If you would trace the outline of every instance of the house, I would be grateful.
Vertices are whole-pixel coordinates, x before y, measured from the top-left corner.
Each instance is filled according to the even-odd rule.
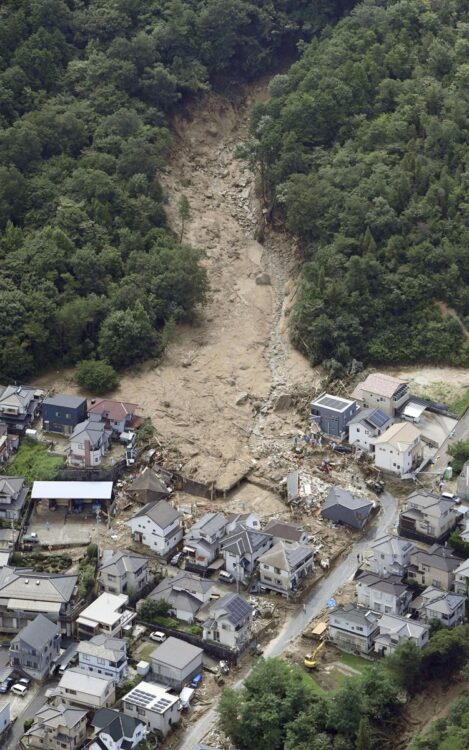
[[[18,449],[20,442],[19,436],[9,432],[8,427],[4,422],[0,422],[0,466],[5,465],[16,450]]]
[[[363,572],[356,579],[356,586],[357,600],[358,604],[373,610],[375,612],[397,615],[402,615],[406,613],[410,602],[412,598],[412,593],[405,584],[403,584],[400,577],[395,575],[390,575],[386,577],[382,577],[374,573]]]
[[[466,597],[439,589],[433,586],[429,586],[411,603],[411,610],[418,615],[419,620],[428,623],[438,620],[444,627],[454,627],[463,623],[465,615],[465,611]]]
[[[333,609],[330,615],[329,622],[329,634],[330,638],[339,649],[350,652],[365,654],[369,654],[372,650],[375,637],[378,632],[378,627],[379,615],[370,611],[368,608],[358,606],[354,604],[347,604]]]
[[[109,481],[35,481],[31,493],[32,500],[50,509],[65,508],[69,511],[76,512],[86,509],[94,513],[97,509],[102,508],[106,509],[112,502],[113,482]]]
[[[209,615],[203,626],[203,639],[219,643],[236,651],[241,651],[248,646],[251,639],[251,627],[253,612],[253,607],[240,596],[233,592],[222,597],[210,606]]]
[[[161,685],[142,681],[123,697],[121,710],[124,715],[139,719],[145,723],[148,729],[166,736],[171,729],[180,719],[180,708],[179,697],[171,694]]]
[[[91,403],[88,408],[88,415],[92,415],[105,423],[107,429],[118,436],[123,432],[131,430],[139,425],[141,420],[135,417],[135,413],[139,405],[133,403],[116,401],[105,399],[98,399]]]
[[[435,544],[428,550],[416,550],[411,556],[411,564],[408,569],[408,578],[423,586],[433,586],[440,589],[448,591],[452,588],[455,580],[455,571],[459,567],[461,560],[453,555],[453,550],[448,547],[443,547]]]
[[[34,679],[43,680],[50,672],[53,664],[60,654],[61,634],[59,625],[40,613],[33,620],[23,627],[17,635],[11,640],[9,649],[10,663],[13,667],[20,668]]]
[[[116,698],[115,693],[115,682],[111,676],[92,674],[77,667],[72,667],[65,670],[57,686],[57,694],[67,703],[71,705],[77,705],[95,709],[112,706],[115,702]]]
[[[156,681],[173,689],[179,690],[185,685],[191,681],[195,675],[201,671],[202,665],[203,650],[191,644],[174,637],[169,637],[151,653],[150,658],[153,674]]]
[[[259,517],[255,514],[251,512],[246,512],[244,513],[234,513],[228,514],[226,524],[226,533],[231,532],[235,530],[236,526],[241,525],[259,531],[261,530],[261,523]]]
[[[292,542],[280,541],[259,557],[259,577],[261,590],[270,590],[280,593],[288,598],[292,592],[296,592],[302,581],[314,568],[314,553],[311,547]]]
[[[466,461],[462,469],[459,477],[457,481],[457,493],[461,500],[469,500],[469,461]]]
[[[409,390],[407,384],[397,378],[381,373],[371,373],[365,380],[358,384],[352,394],[352,398],[354,398],[361,402],[362,406],[366,408],[377,408],[394,418],[410,397]]]
[[[347,525],[354,529],[363,529],[375,507],[375,503],[367,499],[353,495],[349,492],[339,487],[331,487],[320,513],[321,516],[334,522]]]
[[[112,637],[119,636],[123,633],[130,631],[132,621],[136,618],[136,613],[125,608],[130,598],[124,594],[117,595],[105,592],[103,593],[85,609],[81,613],[77,620],[78,631],[81,638],[91,637],[100,633]]]
[[[374,443],[375,439],[384,433],[392,425],[392,418],[387,414],[378,408],[367,408],[365,409],[360,409],[348,424],[349,435],[348,440],[350,444],[358,447],[366,451],[370,451],[374,450]]]
[[[391,534],[387,534],[375,540],[371,547],[371,555],[367,561],[369,570],[381,576],[392,575],[404,576],[409,565],[411,556],[416,550],[416,546],[409,540]]]
[[[10,715],[10,703],[8,702],[0,706],[0,738],[2,737],[3,733],[7,731],[10,726],[11,722]]]
[[[209,601],[213,586],[212,582],[201,578],[191,573],[183,572],[173,577],[168,577],[162,580],[158,586],[146,597],[155,601],[165,600],[169,605],[171,615],[186,622],[192,623],[197,612]]]
[[[386,472],[402,477],[416,469],[421,462],[423,454],[420,432],[414,425],[408,422],[397,422],[390,427],[374,441],[374,463],[376,467]]]
[[[375,636],[374,647],[375,652],[384,655],[393,653],[400,642],[412,640],[420,650],[428,643],[430,629],[428,625],[416,622],[408,618],[389,614],[384,614],[380,616],[378,623],[378,632]]]
[[[146,734],[146,726],[143,720],[137,717],[128,716],[114,709],[104,708],[97,710],[90,724],[95,730],[94,737],[90,743],[85,750],[133,750],[144,738]]]
[[[19,535],[19,533],[16,529],[8,528],[0,528],[0,552],[9,551],[13,551],[14,548]]]
[[[309,540],[308,535],[303,526],[299,524],[289,523],[277,520],[271,520],[265,528],[265,531],[272,535],[274,542],[296,543],[302,545],[307,545]]]
[[[322,432],[333,437],[341,438],[345,433],[348,423],[355,415],[358,409],[356,401],[334,396],[323,392],[318,398],[311,402],[310,417],[312,422],[319,427]]]
[[[142,591],[148,584],[150,580],[149,567],[149,562],[148,558],[126,550],[119,551],[115,552],[111,550],[104,550],[101,561],[99,565],[98,578],[101,589],[110,593],[121,594],[136,593]]]
[[[127,645],[125,640],[111,637],[103,634],[99,634],[86,641],[82,641],[78,644],[77,649],[80,669],[85,672],[112,677],[117,685],[123,680],[127,671]]]
[[[21,746],[27,748],[37,748],[41,750],[71,750],[75,748],[80,748],[86,739],[87,729],[87,710],[72,708],[62,703],[54,706],[46,703],[35,713],[33,725],[24,733],[21,742]]]
[[[25,485],[25,481],[23,477],[7,476],[0,476],[0,518],[16,521],[19,520],[22,511],[28,494],[28,489]]]
[[[227,524],[227,520],[223,515],[213,512],[209,512],[192,525],[185,537],[184,544],[184,551],[187,556],[186,561],[198,567],[206,568],[218,557],[220,548],[220,541],[225,535]]]
[[[256,565],[258,558],[272,546],[272,535],[256,531],[240,525],[222,540],[221,547],[225,563],[226,570],[233,575],[236,580],[240,581],[244,581],[249,578],[252,574]]]
[[[43,431],[70,435],[78,424],[84,422],[87,417],[87,403],[84,397],[61,394],[45,398],[41,406]]]
[[[149,467],[145,467],[142,473],[137,476],[126,490],[131,499],[143,505],[166,498],[170,495],[172,491],[160,477]]]
[[[111,433],[101,421],[94,415],[76,426],[70,436],[68,450],[68,463],[72,466],[80,468],[91,468],[100,465],[109,447]]]
[[[39,415],[40,406],[45,395],[45,390],[27,386],[7,386],[0,394],[0,420],[7,425],[8,431],[18,434],[23,434],[26,429],[30,428],[35,419]]]
[[[469,560],[466,560],[459,565],[454,571],[455,578],[454,585],[454,589],[456,593],[465,596],[469,596]]]
[[[424,490],[420,489],[414,491],[407,497],[404,509],[401,513],[399,519],[399,533],[412,538],[420,539],[427,542],[431,541],[440,542],[445,540],[456,526],[461,515],[455,501]]]
[[[77,575],[50,574],[23,569],[17,569],[6,566],[0,570],[0,632],[7,633],[16,633],[41,613],[60,626],[63,635],[71,636],[74,629],[74,621],[81,603],[77,601],[76,594]]]
[[[134,540],[147,546],[160,556],[168,556],[176,549],[183,537],[183,530],[181,520],[181,514],[176,510],[165,500],[148,503],[127,522],[132,531]]]

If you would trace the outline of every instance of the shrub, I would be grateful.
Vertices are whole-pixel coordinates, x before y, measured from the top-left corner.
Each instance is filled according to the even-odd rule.
[[[91,392],[101,395],[106,393],[116,388],[119,382],[117,373],[112,366],[102,361],[94,360],[85,360],[78,364],[75,371],[75,381],[82,387]]]

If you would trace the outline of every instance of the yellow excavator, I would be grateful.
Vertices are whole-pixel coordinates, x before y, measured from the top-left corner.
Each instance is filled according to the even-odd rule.
[[[325,640],[323,640],[312,653],[305,655],[304,662],[304,666],[308,669],[316,669],[318,665],[317,660],[316,662],[316,657],[321,650],[325,645]]]

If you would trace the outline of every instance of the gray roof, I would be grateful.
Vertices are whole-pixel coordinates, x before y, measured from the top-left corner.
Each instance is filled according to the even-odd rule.
[[[299,542],[305,531],[303,526],[276,520],[271,520],[265,528],[265,531],[272,535],[273,537],[290,541],[295,541]]]
[[[70,395],[64,394],[58,394],[55,396],[51,396],[44,399],[43,404],[53,406],[76,409],[83,405],[83,402],[86,406],[86,398],[79,396]]]
[[[372,543],[371,547],[375,552],[379,549],[381,550],[384,548],[388,553],[396,556],[400,556],[403,554],[407,554],[416,549],[416,547],[414,543],[404,538],[391,534],[387,534],[377,539]]]
[[[157,476],[153,470],[147,467],[146,467],[140,475],[136,477],[126,491],[131,494],[150,492],[158,493],[164,495],[169,495],[170,491],[161,478]]]
[[[102,708],[95,712],[94,716],[90,723],[96,729],[100,731],[105,730],[117,744],[121,739],[132,739],[136,728],[143,723],[140,719],[128,716],[120,711],[114,709]]]
[[[205,596],[210,590],[214,584],[210,581],[204,580],[195,575],[188,573],[182,573],[172,578],[166,578],[146,597],[156,601],[163,600],[167,601],[173,609],[181,609],[195,614],[202,607]]]
[[[8,567],[0,569],[0,598],[29,599],[52,602],[68,602],[72,597],[77,581],[77,576],[71,575],[41,573]]]
[[[368,626],[370,624],[377,623],[379,616],[365,607],[361,607],[357,605],[349,603],[342,606],[339,606],[333,609],[331,613],[335,616],[343,616],[348,621],[360,625],[364,625]]]
[[[272,539],[272,535],[256,531],[240,525],[230,534],[225,537],[221,542],[222,549],[230,552],[236,555],[251,554],[260,548],[268,539]]]
[[[160,528],[164,529],[169,526],[180,517],[180,513],[176,510],[165,500],[161,499],[147,503],[147,504],[132,517],[135,518],[146,516],[155,522]]]
[[[348,424],[365,423],[373,429],[381,429],[392,421],[392,418],[380,409],[378,408],[361,408],[358,412],[349,422]]]
[[[248,602],[239,595],[235,593],[231,593],[225,595],[212,605],[211,608],[212,613],[218,613],[222,610],[225,610],[229,620],[234,625],[236,625],[243,621],[253,613],[253,607]]]
[[[37,389],[33,387],[23,386],[14,386],[8,385],[0,396],[0,405],[4,402],[17,401],[23,408],[27,408],[32,400],[33,400],[37,391],[41,392],[41,389]]]
[[[35,724],[31,727],[32,731],[38,724],[45,724],[51,728],[57,728],[65,726],[70,729],[80,722],[87,715],[87,711],[82,709],[72,708],[64,704],[59,704],[55,706],[46,703],[36,712],[35,719]]]
[[[378,614],[380,633],[376,641],[383,641],[392,635],[397,635],[402,638],[403,637],[414,638],[419,639],[424,631],[429,631],[429,626],[415,621],[405,617],[401,616],[386,614]],[[382,630],[387,632],[382,634]]]
[[[172,636],[167,639],[152,652],[151,659],[158,662],[178,669],[182,669],[199,656],[201,658],[204,650]]]
[[[97,445],[106,432],[106,428],[104,423],[93,419],[88,419],[76,425],[70,437],[71,442],[76,441],[79,437],[82,439],[87,438],[93,446]]]
[[[422,606],[443,614],[450,615],[466,601],[466,597],[455,594],[451,592],[446,592],[429,585],[422,593],[420,597],[418,597],[414,604],[414,608],[421,609],[418,605],[418,600],[422,599]]]
[[[12,640],[12,642],[23,642],[35,649],[41,651],[53,640],[60,631],[60,627],[42,614],[39,614],[21,630],[17,634]]]
[[[461,561],[453,555],[453,549],[434,544],[428,551],[424,550],[417,550],[412,556],[412,562],[417,564],[429,566],[446,572],[452,572],[459,566]]]
[[[373,573],[362,572],[356,579],[357,582],[369,588],[371,588],[400,597],[407,590],[407,586],[403,584],[400,577],[395,575],[391,575],[386,577],[382,577]]]
[[[215,512],[208,512],[192,525],[189,531],[192,536],[194,530],[199,530],[209,535],[216,533],[224,529],[227,525],[227,521],[223,515]]]
[[[295,542],[289,544],[279,541],[270,549],[262,554],[259,559],[260,563],[272,566],[288,572],[292,571],[309,558],[313,557],[313,550],[310,546],[301,545]]]
[[[106,571],[106,573],[113,573],[120,576],[129,571],[134,573],[144,565],[148,565],[148,558],[126,550],[119,551],[115,552],[111,550],[104,550],[101,562],[99,568]]]
[[[23,487],[25,481],[23,477],[12,476],[8,476],[2,475],[0,478],[0,496],[5,495],[9,497],[16,494],[20,492]]]
[[[358,529],[362,529],[366,522],[374,506],[370,500],[353,495],[349,492],[339,487],[332,487],[329,492],[324,504],[320,512],[322,516],[336,522],[341,522]]]
[[[414,505],[420,510],[424,511],[428,509],[432,508],[432,515],[442,515],[455,506],[455,501],[447,498],[444,498],[434,493],[424,490],[416,490],[407,497],[406,509],[407,508],[407,504],[411,506]],[[408,516],[408,509],[404,510],[404,514]]]
[[[80,642],[77,647],[77,653],[87,654],[97,656],[112,661],[118,661],[122,656],[126,654],[126,643],[123,639],[109,637],[103,634],[98,634],[89,640]]]

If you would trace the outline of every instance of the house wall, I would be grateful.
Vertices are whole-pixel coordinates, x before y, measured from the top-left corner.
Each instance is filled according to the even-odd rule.
[[[1,707],[0,708],[0,736],[6,729],[10,723],[10,705],[8,702]]]
[[[431,605],[427,606],[420,613],[419,619],[421,619],[425,622],[430,622],[433,620],[438,620],[444,627],[454,627],[463,623],[465,612],[465,604],[461,602],[461,605],[456,608],[456,610],[449,615],[443,615],[442,613],[432,609]]]
[[[180,712],[177,707],[177,703],[170,707],[162,714],[149,710],[144,707],[137,706],[130,702],[123,700],[123,713],[138,719],[146,723],[151,730],[160,732],[165,736],[170,730],[172,726],[179,721],[180,716]]]
[[[157,659],[151,656],[152,670],[153,674],[157,682],[170,687],[180,689],[183,685],[191,680],[202,668],[202,654],[199,654],[181,669],[165,664],[159,663]]]
[[[405,391],[398,401],[392,398],[378,395],[362,388],[362,398],[361,396],[362,403],[365,408],[370,408],[379,407],[384,412],[392,417],[394,417],[399,409],[408,401],[409,397],[408,391]]]
[[[407,599],[402,599],[394,595],[357,583],[357,603],[374,611],[387,614],[400,615],[404,614],[407,610]]]
[[[55,432],[63,434],[71,434],[75,426],[81,422],[85,421],[87,413],[86,400],[84,400],[82,404],[76,408],[66,407],[42,403],[42,409],[43,429],[50,432]]]
[[[361,423],[354,423],[349,425],[349,436],[348,440],[351,445],[357,445],[367,451],[371,451],[374,445],[374,438],[378,437],[381,433],[381,430],[368,428]]]
[[[339,615],[332,613],[329,620],[329,634],[332,641],[340,648],[346,651],[348,651],[368,654],[372,648],[375,635],[378,631],[378,626],[375,624],[367,624],[359,625],[352,620],[348,620],[346,615]]]
[[[203,640],[211,640],[234,650],[240,650],[247,645],[251,637],[251,624],[249,620],[237,631],[233,624],[226,618],[218,618],[214,626],[209,629],[204,626],[203,635]]]
[[[419,451],[419,444],[417,443],[403,451],[401,451],[389,444],[380,444],[375,446],[375,465],[385,471],[401,476],[411,471]]]
[[[100,571],[99,576],[101,587],[104,591],[117,594],[122,593],[128,594],[128,590],[140,591],[148,582],[148,564],[143,564],[141,571],[137,571],[136,575],[132,572],[125,573],[121,576],[108,573],[104,570]]]
[[[287,570],[283,570],[267,564],[260,563],[259,572],[261,585],[266,588],[277,591],[288,596],[292,590],[313,568],[313,561],[311,558],[293,573]]]
[[[49,672],[51,667],[52,661],[57,658],[60,652],[60,635],[49,642],[43,650],[39,651],[33,648],[21,640],[12,642],[10,646],[10,662],[12,666],[19,667],[36,679],[42,680]]]
[[[356,413],[358,409],[356,402],[352,402],[343,412],[339,412],[321,405],[315,404],[311,406],[311,415],[317,418],[313,421],[319,425],[321,430],[327,434],[335,437],[339,437],[344,433],[348,423]]]
[[[39,612],[30,612],[23,610],[9,610],[6,603],[9,600],[4,600],[5,604],[0,602],[0,633],[13,633],[15,634],[31,621],[33,621]],[[41,613],[49,618],[52,622],[56,622],[60,626],[62,635],[71,636],[74,632],[74,624],[70,618],[70,610],[65,610],[59,614],[47,612],[47,603],[44,603],[44,611]],[[24,605],[27,606],[27,601]]]
[[[455,578],[454,585],[454,591],[458,594],[464,596],[469,596],[469,575],[457,574]]]
[[[272,538],[267,538],[267,539],[258,550],[251,554],[244,554],[242,557],[248,560],[248,565],[246,568],[240,565],[240,557],[228,551],[224,551],[223,554],[225,562],[225,569],[232,574],[235,579],[242,581],[249,577],[253,571],[259,557],[271,547],[273,542]]]
[[[151,548],[155,552],[160,555],[166,555],[179,544],[183,537],[183,532],[180,519],[176,519],[172,524],[164,529],[162,529],[151,519],[146,516],[140,516],[135,518],[130,519],[128,523],[131,528],[136,540]]]
[[[418,583],[425,586],[433,586],[440,589],[448,591],[450,590],[454,582],[454,573],[443,571],[433,567],[425,566],[419,564],[417,571],[409,570],[409,577],[413,578]]]
[[[79,653],[79,667],[91,674],[98,675],[103,675],[111,677],[119,684],[124,678],[127,668],[127,658],[124,657],[117,662],[113,662],[109,660],[94,655]]]
[[[113,682],[109,682],[104,693],[102,695],[98,696],[69,688],[61,688],[59,684],[58,689],[66,702],[71,705],[86,706],[93,708],[111,707],[115,702],[115,687]]]

